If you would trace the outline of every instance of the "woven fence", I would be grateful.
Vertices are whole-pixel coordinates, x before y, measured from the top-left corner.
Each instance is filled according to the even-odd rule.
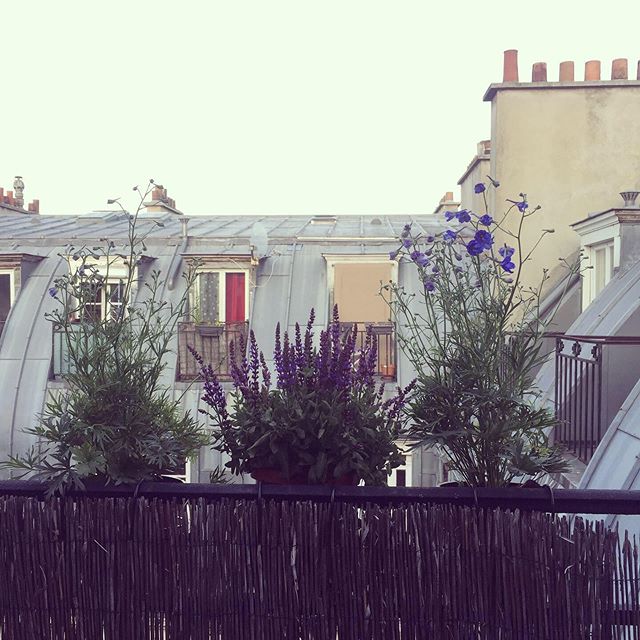
[[[0,496],[0,639],[141,640],[188,639],[261,640],[473,639],[636,638],[640,627],[637,547],[601,525],[577,521],[570,527],[566,519],[545,514],[428,504],[379,505],[285,500],[67,497],[43,500],[34,497]]]

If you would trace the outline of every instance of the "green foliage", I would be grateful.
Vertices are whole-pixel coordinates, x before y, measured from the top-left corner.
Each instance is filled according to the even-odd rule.
[[[157,271],[151,272],[141,291],[142,270],[146,265],[146,233],[138,233],[138,215],[153,185],[150,181],[145,193],[139,192],[140,203],[134,215],[122,210],[128,221],[128,240],[120,252],[111,240],[102,247],[70,247],[65,255],[69,265],[68,272],[58,278],[49,293],[58,303],[58,307],[46,315],[56,332],[60,332],[69,370],[63,376],[69,388],[48,401],[38,426],[27,431],[38,437],[39,443],[25,454],[11,458],[3,465],[51,482],[53,492],[69,485],[82,486],[82,480],[97,475],[117,484],[153,479],[174,471],[209,441],[199,421],[180,410],[180,403],[171,399],[168,390],[161,385],[161,378],[178,322],[184,314],[189,290],[193,283],[197,264],[192,264],[184,275],[186,291],[175,306],[163,299],[164,282]]]

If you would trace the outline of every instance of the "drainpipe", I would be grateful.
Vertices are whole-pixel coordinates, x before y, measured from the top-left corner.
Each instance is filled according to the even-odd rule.
[[[187,248],[189,240],[188,231],[188,225],[189,217],[180,217],[182,243],[180,245],[176,245],[169,270],[170,277],[167,286],[168,290],[171,291],[175,288],[176,283],[180,276],[180,261],[179,254],[184,253]]]
[[[293,244],[292,251],[292,258],[290,276],[289,275],[288,292],[285,314],[285,326],[283,330],[286,331],[288,330],[289,322],[289,318],[291,302],[292,292],[293,278],[295,263],[295,258],[297,250],[297,240],[295,240]]]

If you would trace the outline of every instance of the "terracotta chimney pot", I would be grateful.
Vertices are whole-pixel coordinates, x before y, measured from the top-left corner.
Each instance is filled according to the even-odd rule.
[[[628,59],[614,59],[612,63],[611,80],[619,79],[628,79]]]
[[[543,62],[533,63],[532,72],[532,82],[547,82],[547,64]]]
[[[518,82],[518,62],[517,58],[518,54],[517,50],[513,49],[504,51],[503,80],[503,82]]]
[[[592,60],[585,63],[585,81],[597,81],[601,79],[601,62],[598,60]]]
[[[559,68],[559,82],[574,82],[574,61],[565,61],[560,63]]]

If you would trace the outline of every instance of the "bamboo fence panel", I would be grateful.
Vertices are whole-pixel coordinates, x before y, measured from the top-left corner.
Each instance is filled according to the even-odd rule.
[[[509,639],[640,638],[640,583],[636,540],[604,527],[601,521],[568,520],[562,517],[538,513],[412,503],[391,506],[342,502],[223,499],[66,496],[46,500],[21,496],[1,496],[0,501],[0,640],[314,640]]]

